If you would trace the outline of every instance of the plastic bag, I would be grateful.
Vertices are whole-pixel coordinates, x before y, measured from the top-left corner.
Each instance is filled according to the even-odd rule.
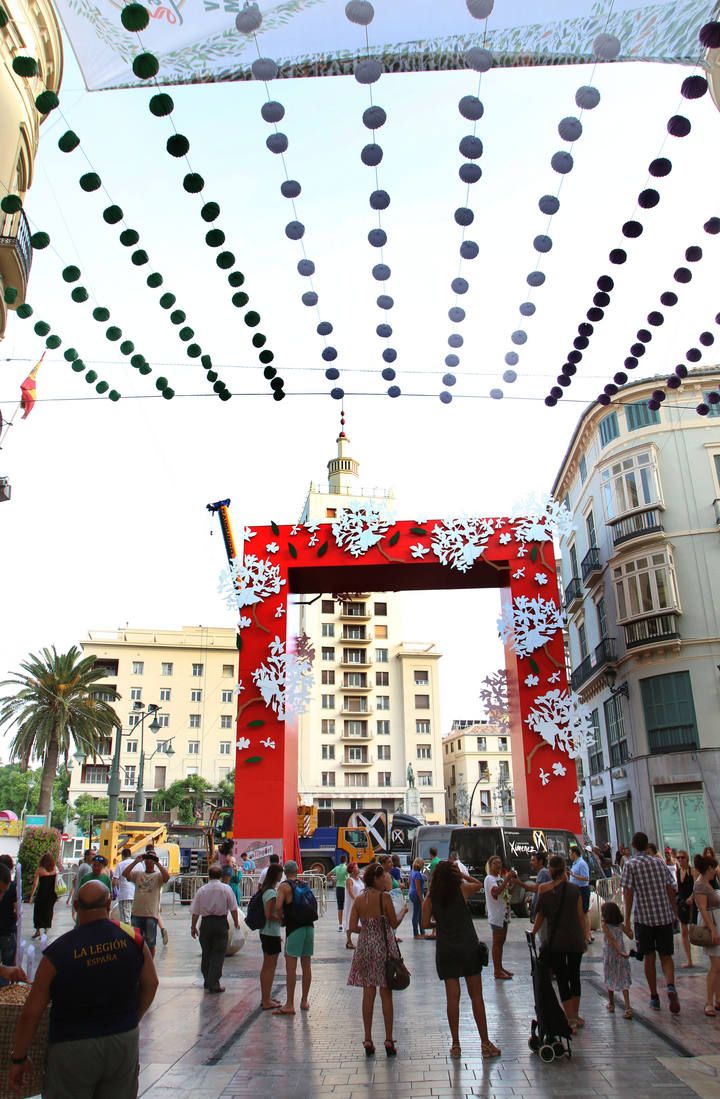
[[[68,887],[66,882],[62,878],[58,877],[56,880],[55,891],[57,897],[66,895],[68,891]]]
[[[228,941],[225,953],[225,957],[231,957],[238,953],[244,946],[248,933],[244,918],[238,910],[238,920],[239,926],[236,930],[233,924],[230,929],[228,936]]]
[[[395,911],[398,917],[406,905],[406,901],[401,889],[398,887],[393,889],[388,893],[393,904]]]

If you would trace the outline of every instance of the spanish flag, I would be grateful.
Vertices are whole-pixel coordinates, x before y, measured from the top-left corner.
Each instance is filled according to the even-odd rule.
[[[36,376],[39,368],[43,361],[45,352],[44,351],[41,358],[24,381],[21,384],[21,405],[23,409],[23,419],[27,418],[35,403],[37,394],[36,385]]]

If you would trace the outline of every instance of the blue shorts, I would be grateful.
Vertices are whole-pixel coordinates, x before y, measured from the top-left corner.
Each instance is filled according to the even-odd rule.
[[[156,948],[158,920],[152,917],[137,916],[133,915],[131,918],[132,926],[139,930],[150,951]]]
[[[286,936],[285,952],[286,956],[297,958],[308,956],[312,956],[314,952],[314,927],[312,924],[304,927],[297,928]]]

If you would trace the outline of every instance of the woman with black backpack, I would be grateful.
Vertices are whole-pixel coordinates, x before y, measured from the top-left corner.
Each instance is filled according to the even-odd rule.
[[[544,921],[548,921],[549,931],[545,939],[546,944],[541,951],[541,959],[547,956],[548,962],[555,975],[563,1008],[573,1034],[584,1025],[584,1020],[578,1015],[581,995],[580,968],[582,956],[586,949],[585,934],[585,919],[580,889],[567,880],[565,859],[553,854],[548,863],[552,883],[546,883],[539,897],[532,931],[536,936]]]

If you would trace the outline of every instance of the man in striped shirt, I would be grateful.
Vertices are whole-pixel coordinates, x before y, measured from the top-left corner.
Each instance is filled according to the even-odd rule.
[[[638,954],[644,957],[644,967],[650,993],[650,1007],[655,1010],[661,1010],[657,987],[656,952],[660,955],[661,966],[666,980],[670,1012],[676,1014],[681,1011],[674,983],[674,970],[673,955],[674,949],[673,930],[677,915],[677,902],[673,877],[663,859],[651,855],[648,850],[648,836],[639,831],[633,837],[631,843],[636,854],[623,865],[621,884],[624,895],[625,921],[624,932],[630,939],[635,938]],[[631,926],[631,915],[634,920],[634,935]]]

